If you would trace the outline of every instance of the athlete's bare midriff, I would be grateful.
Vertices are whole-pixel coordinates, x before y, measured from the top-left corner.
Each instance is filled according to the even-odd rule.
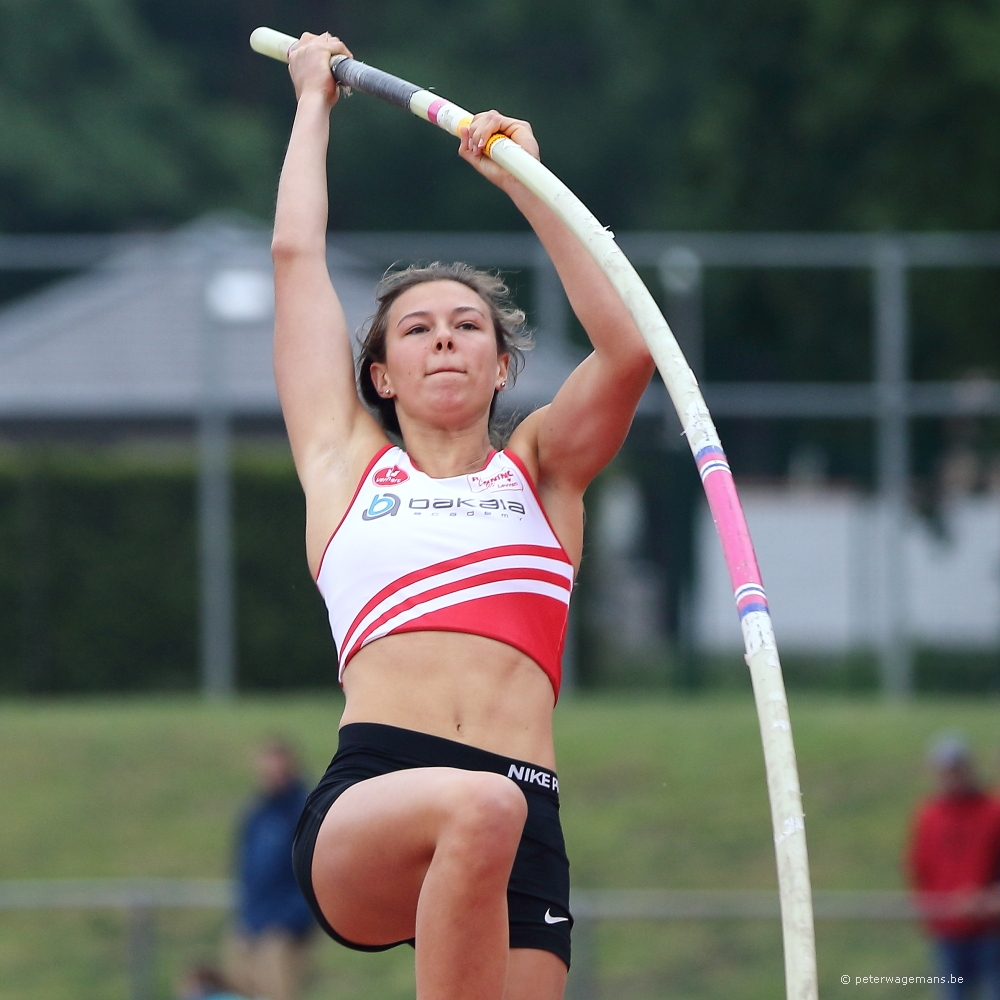
[[[350,661],[342,679],[347,702],[340,725],[362,722],[385,724],[431,734],[555,769],[552,729],[553,689],[548,677],[536,663],[515,648],[485,637],[451,632],[416,632],[385,636],[360,650]]]

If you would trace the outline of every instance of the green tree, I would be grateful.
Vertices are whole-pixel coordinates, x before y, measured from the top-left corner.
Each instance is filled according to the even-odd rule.
[[[262,110],[228,101],[206,99],[193,84],[190,74],[170,56],[125,0],[2,0],[0,14],[0,228],[8,230],[112,229],[175,223],[213,207],[237,207],[268,212],[278,147]]]
[[[1,0],[0,48],[0,226],[7,228],[107,228],[176,221],[211,207],[236,207],[268,215],[280,156],[294,108],[284,69],[251,53],[246,36],[261,22],[289,32],[327,27],[346,38],[359,57],[446,94],[474,109],[496,106],[535,122],[545,158],[606,223],[622,228],[1000,228],[1000,1],[991,0],[711,0],[695,5],[677,0],[386,0],[377,6],[357,0],[217,0],[211,5],[187,0]],[[331,160],[331,224],[344,228],[510,228],[522,224],[513,210],[456,161],[452,142],[392,109],[361,97],[336,110]]]
[[[249,52],[245,36],[259,22],[287,31],[329,28],[346,38],[358,57],[444,93],[474,110],[495,106],[534,121],[545,158],[605,222],[620,228],[825,229],[1000,228],[1000,2],[989,0],[712,0],[695,5],[677,0],[488,0],[473,5],[452,0],[344,0],[335,6],[313,0],[223,0],[208,7],[190,0],[137,0],[146,21],[198,77],[203,93],[268,106],[284,131],[291,119],[290,92],[284,71]],[[393,110],[359,97],[336,111],[331,164],[333,221],[336,226],[469,229],[520,226],[515,213],[454,162],[453,143]]]

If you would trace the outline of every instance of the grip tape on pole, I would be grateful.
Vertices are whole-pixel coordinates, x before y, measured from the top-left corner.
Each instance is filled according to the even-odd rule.
[[[406,110],[410,109],[410,98],[422,88],[359,61],[341,56],[335,56],[332,62],[332,71],[338,84],[384,100]],[[290,47],[298,40],[293,36],[287,35],[265,27],[260,27],[251,32],[250,43],[252,48],[260,54],[288,63]]]
[[[334,76],[340,86],[345,86],[384,100],[405,110],[409,110],[410,98],[421,88],[402,79],[353,59],[345,58],[337,62],[333,69]]]

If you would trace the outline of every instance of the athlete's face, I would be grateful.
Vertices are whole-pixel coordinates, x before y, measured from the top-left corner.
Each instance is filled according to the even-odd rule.
[[[455,429],[467,427],[487,417],[491,400],[506,378],[510,356],[498,352],[495,332],[488,306],[476,292],[457,281],[424,282],[400,294],[390,307],[386,338],[386,362],[371,367],[373,381],[380,396],[395,399],[402,425],[409,418],[433,425]]]

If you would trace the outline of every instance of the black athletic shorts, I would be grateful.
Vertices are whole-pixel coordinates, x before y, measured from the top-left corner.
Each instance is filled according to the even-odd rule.
[[[338,751],[318,785],[308,797],[296,831],[293,849],[293,864],[298,884],[321,927],[336,941],[360,951],[381,951],[413,940],[375,946],[352,943],[339,935],[323,916],[312,887],[312,859],[318,832],[329,808],[342,792],[356,783],[375,776],[416,767],[440,766],[498,773],[513,779],[525,795],[529,809],[508,884],[509,941],[512,948],[532,948],[553,952],[569,967],[572,918],[569,909],[569,869],[559,817],[558,779],[552,771],[440,737],[381,724],[355,723],[340,728]]]

